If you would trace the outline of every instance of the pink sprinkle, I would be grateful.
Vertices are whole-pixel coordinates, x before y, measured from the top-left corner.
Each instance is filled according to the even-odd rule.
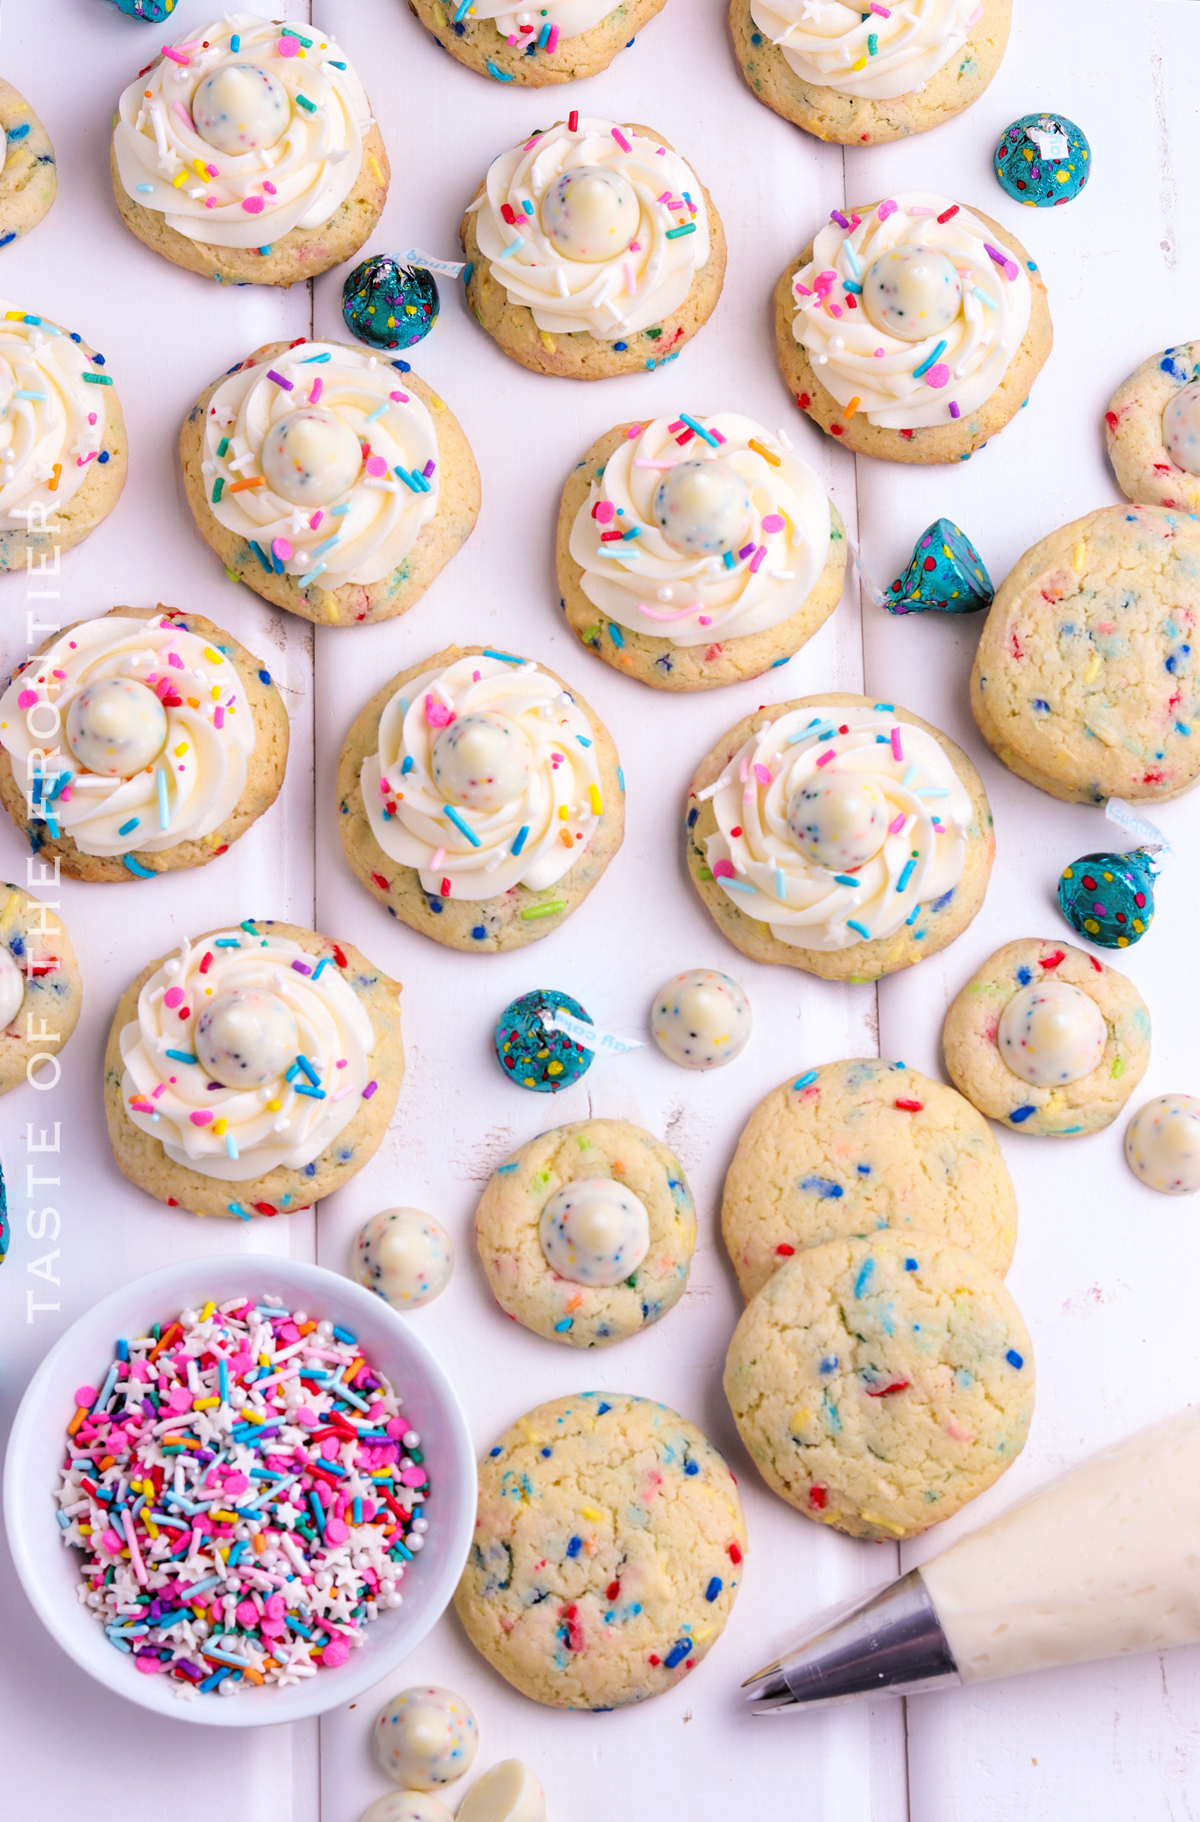
[[[560,27],[555,23],[550,30],[545,48],[546,55],[553,54],[556,49],[560,33]]]
[[[841,307],[834,303],[829,303],[828,307],[830,314],[839,319],[843,316],[843,311]]]
[[[418,1487],[424,1484],[427,1478],[425,1468],[418,1466],[412,1466],[401,1470],[399,1478],[404,1485],[411,1487]]]
[[[785,521],[783,517],[777,514],[769,514],[762,519],[762,531],[769,533],[782,532],[785,528]]]
[[[610,523],[615,515],[615,505],[610,501],[602,501],[597,504],[594,516],[599,523],[606,524]]]
[[[834,749],[829,749],[817,759],[816,764],[817,770],[830,763],[836,756]]]
[[[256,214],[262,212],[265,205],[262,196],[251,196],[243,199],[241,206],[247,213]]]
[[[381,477],[387,473],[388,466],[385,459],[377,455],[373,455],[366,460],[365,467],[368,474],[375,477]]]
[[[217,205],[216,199],[211,196],[205,198],[205,202],[204,206],[209,209],[215,208]]]
[[[184,663],[178,652],[172,651],[168,655],[168,664],[175,668],[184,669]]]
[[[191,1123],[198,1127],[203,1127],[212,1123],[215,1117],[211,1111],[194,1111],[189,1116]]]
[[[891,16],[889,9],[881,5],[876,3],[876,0],[869,0],[869,11],[881,17],[886,18]]]
[[[389,399],[394,402],[398,402],[405,403],[409,402],[409,396],[399,391],[393,391],[389,393]]]
[[[293,556],[293,547],[288,539],[280,537],[273,540],[271,547],[273,555],[285,562]]]
[[[704,626],[708,626],[712,624],[712,617],[710,616],[702,615],[698,617],[698,623]]]
[[[718,859],[713,865],[712,870],[714,879],[729,878],[735,877],[735,870],[731,861],[724,859]]]
[[[752,574],[756,574],[764,561],[767,554],[766,547],[761,544],[756,551],[750,563],[749,567]]]
[[[989,243],[984,243],[986,251],[991,259],[1010,281],[1015,281],[1018,276],[1018,268],[1015,262],[1006,254]]]
[[[318,509],[310,518],[309,525],[309,530],[316,530],[322,521],[324,514],[322,510]]]
[[[298,40],[290,37],[283,37],[277,42],[276,49],[278,54],[285,58],[292,58],[297,55],[299,48]]]
[[[878,208],[877,213],[878,218],[881,222],[887,219],[893,214],[897,212],[898,206],[894,200],[888,199],[881,203]]]
[[[350,1646],[343,1637],[333,1637],[324,1647],[321,1654],[323,1665],[329,1667],[337,1667],[344,1663],[349,1656]],[[329,1526],[325,1528],[328,1534]]]
[[[629,251],[636,253],[642,250],[640,244],[636,240],[630,243]]]
[[[89,413],[87,421],[88,421],[89,425],[94,426],[97,421],[97,413]]]
[[[947,384],[951,376],[951,371],[948,365],[943,362],[939,362],[929,370],[924,377],[927,384],[934,389],[940,389]]]
[[[904,828],[907,818],[903,813],[899,813],[888,826],[888,834],[893,835],[898,833]]]
[[[456,718],[455,712],[434,698],[431,694],[426,694],[425,699],[425,712],[427,724],[433,727],[445,727],[451,724]],[[440,864],[435,860],[434,864]]]
[[[166,1007],[173,1009],[183,1001],[185,996],[182,987],[174,986],[167,989],[163,997],[163,1002]]]
[[[173,109],[188,129],[190,131],[195,131],[194,124],[188,112],[181,102],[178,99],[173,102]]]
[[[627,440],[631,440],[640,435],[644,426],[638,422],[629,426],[625,434]]]
[[[881,347],[874,350],[874,358],[879,359],[885,358],[885,349]]]
[[[82,1407],[90,1408],[95,1402],[97,1397],[97,1391],[95,1387],[85,1385],[77,1388],[74,1394],[74,1402],[77,1408]]]
[[[313,381],[310,389],[309,404],[316,404],[320,399],[323,389],[323,381],[320,377],[316,377]]]
[[[637,279],[635,270],[631,262],[627,261],[623,264],[626,292],[629,297],[635,297],[637,290]]]
[[[893,756],[897,762],[903,762],[904,756],[902,748],[900,730],[898,726],[893,726],[890,735],[891,748]]]
[[[268,180],[263,179],[262,185],[264,192],[272,196],[277,194],[276,186]]]
[[[205,167],[208,174],[212,177],[216,177],[220,175],[219,169],[216,165],[209,163]]]
[[[214,710],[213,725],[215,729],[219,731],[223,728],[225,716],[225,711],[223,705],[218,704]]]
[[[103,1533],[102,1542],[105,1550],[111,1555],[119,1555],[124,1546],[122,1538],[110,1527]]]
[[[162,54],[179,65],[186,66],[190,63],[190,58],[174,48],[164,45],[162,49]]]
[[[611,129],[611,134],[623,151],[628,153],[632,151],[632,147],[630,143],[616,126]]]
[[[439,847],[434,853],[431,858],[431,869],[436,870],[441,866],[445,856],[445,851],[444,847]]]
[[[325,1534],[327,1542],[334,1545],[344,1543],[349,1536],[349,1528],[341,1519],[334,1517],[326,1523]]]
[[[28,689],[23,689],[18,696],[18,706],[23,709],[28,709],[35,705],[38,701],[38,696],[35,691]]]
[[[971,1433],[955,1422],[945,1424],[945,1432],[952,1440],[962,1443],[969,1443],[972,1439]]]
[[[813,294],[812,290],[796,280],[793,287],[794,291],[797,295],[812,296]]]
[[[984,8],[980,4],[970,16],[967,23],[969,28],[973,27],[980,19],[983,15]]]
[[[764,788],[769,786],[771,782],[771,774],[768,767],[761,763],[755,762],[753,768],[756,777],[758,781]]]

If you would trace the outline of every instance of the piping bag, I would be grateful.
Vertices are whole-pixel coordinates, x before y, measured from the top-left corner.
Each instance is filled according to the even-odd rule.
[[[870,1595],[817,1615],[775,1661],[742,1685],[751,1710],[761,1714],[828,1705],[866,1696],[903,1696],[1085,1661],[1200,1642],[1200,1409],[1185,1411],[1097,1454],[924,1565]]]

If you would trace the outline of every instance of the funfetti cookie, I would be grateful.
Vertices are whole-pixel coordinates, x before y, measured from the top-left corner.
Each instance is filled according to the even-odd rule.
[[[578,380],[655,369],[674,357],[710,316],[721,293],[726,261],[725,233],[712,199],[688,162],[651,128],[573,114],[495,157],[461,224],[468,302],[479,323],[507,354],[532,371]]]
[[[1137,801],[1171,798],[1192,787],[1200,771],[1198,672],[1200,609],[1200,522],[1187,513],[1146,506],[1103,508],[1048,535],[1020,558],[997,593],[980,638],[971,677],[971,704],[977,725],[995,754],[1016,775],[1061,800],[1093,804],[1115,797]]]
[[[1016,1239],[1017,1211],[1014,1191],[1000,1149],[985,1119],[961,1094],[898,1063],[866,1057],[800,1070],[759,1102],[743,1130],[725,1181],[721,1218],[725,1244],[747,1302],[797,1251],[830,1240],[890,1227],[902,1235],[918,1230],[968,1250],[1000,1278],[1009,1269]]]
[[[469,1639],[496,1671],[528,1698],[552,1707],[600,1710],[643,1701],[674,1687],[701,1661],[725,1628],[741,1579],[747,1537],[736,1483],[726,1463],[696,1426],[665,1406],[621,1393],[589,1392],[543,1404],[517,1420],[480,1462],[478,1514],[472,1546],[454,1602]]]
[[[104,1094],[109,1136],[117,1163],[129,1180],[169,1206],[241,1219],[292,1212],[343,1186],[371,1158],[387,1130],[404,1072],[398,985],[351,945],[274,920],[248,919],[191,940],[145,967],[118,1002],[104,1059]]]
[[[920,4],[891,7],[841,4],[839,0],[731,0],[729,19],[737,57],[750,88],[769,108],[820,139],[851,145],[878,144],[925,131],[957,115],[978,99],[995,75],[1007,46],[1012,0],[920,0]]]
[[[48,638],[36,656],[18,668],[0,699],[0,801],[45,860],[76,879],[126,882],[205,864],[224,852],[274,803],[283,782],[289,743],[288,715],[281,696],[262,662],[208,619],[176,610],[117,607],[95,620],[80,622]],[[58,755],[46,758],[46,732],[53,722],[60,728]]]
[[[16,885],[0,882],[0,1096],[28,1080],[43,1091],[53,1087],[58,1078],[57,1058],[74,1031],[81,1011],[82,982],[74,951],[56,910]],[[51,867],[46,867],[47,881],[54,879]]]
[[[291,286],[350,258],[371,235],[383,209],[389,182],[388,158],[361,81],[338,45],[318,27],[282,25],[249,13],[231,13],[200,27],[162,53],[121,94],[112,135],[111,176],[120,218],[140,241],[176,264],[220,283]]]
[[[36,227],[52,205],[57,192],[57,172],[54,151],[45,127],[27,102],[12,85],[0,78],[0,248]]]
[[[624,779],[610,734],[586,703],[555,674],[535,661],[485,648],[451,646],[401,672],[370,700],[350,728],[338,767],[338,826],[345,854],[356,874],[391,915],[445,946],[481,953],[520,947],[551,934],[584,901],[621,845],[624,829]]]
[[[781,276],[775,292],[776,338],[782,373],[797,403],[825,432],[854,452],[902,462],[941,463],[968,459],[1016,415],[1051,350],[1053,335],[1044,282],[1034,261],[1016,239],[989,217],[934,191],[909,191],[879,202],[831,211],[830,221]]]
[[[95,352],[82,336],[7,300],[0,300],[0,572],[56,573],[60,553],[82,542],[115,507],[124,487],[128,463],[128,443],[121,405],[105,356]]]
[[[566,483],[558,519],[557,572],[566,618],[578,638],[611,666],[659,689],[703,689],[741,680],[787,661],[828,618],[842,596],[847,549],[842,522],[817,475],[779,434],[741,413],[683,414],[617,426],[593,443]]]
[[[832,693],[760,708],[729,730],[700,764],[690,786],[686,816],[688,870],[704,904],[728,939],[750,958],[796,967],[829,979],[864,983],[913,964],[951,942],[966,928],[982,904],[994,856],[993,822],[982,783],[971,761],[947,736],[896,704]]]
[[[1119,386],[1104,415],[1108,453],[1118,485],[1131,501],[1194,513],[1200,512],[1200,342],[1187,342],[1150,356]]]
[[[662,0],[558,0],[525,8],[508,0],[408,0],[411,13],[457,61],[497,82],[540,87],[585,78],[603,71],[665,5]]]
[[[185,490],[198,529],[229,573],[271,602],[318,624],[343,626],[389,618],[408,611],[469,536],[479,514],[481,480],[467,438],[446,403],[412,372],[408,361],[335,342],[299,340],[266,344],[207,387],[189,411],[179,440]]]
[[[1066,944],[1024,939],[1004,945],[985,962],[952,1002],[944,1027],[943,1048],[947,1070],[957,1087],[982,1113],[1016,1131],[1039,1136],[1074,1136],[1102,1129],[1115,1119],[1144,1075],[1150,1059],[1151,1027],[1149,1012],[1132,981],[1088,953]]]

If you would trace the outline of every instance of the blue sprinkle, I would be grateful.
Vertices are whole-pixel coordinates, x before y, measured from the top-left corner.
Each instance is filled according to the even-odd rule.
[[[698,1474],[699,1470],[698,1464],[694,1461],[689,1459],[685,1464],[684,1469],[685,1474],[689,1476],[694,1476]]]
[[[556,1333],[562,1333],[570,1330],[573,1325],[573,1317],[566,1317],[555,1323],[554,1328]]]
[[[490,75],[498,81],[506,83],[514,80],[513,74],[502,72],[492,61],[488,60],[486,67]]]
[[[156,877],[155,871],[144,867],[130,856],[122,856],[124,866],[137,877],[144,879],[148,879]]]
[[[916,1258],[911,1256],[905,1258],[905,1270],[911,1272],[915,1271],[919,1269],[919,1263]]]
[[[839,1363],[838,1357],[830,1355],[821,1360],[819,1368],[820,1373],[824,1375],[828,1375],[835,1371]]]
[[[616,342],[614,345],[614,350],[620,352],[627,351],[628,344],[624,342]]]
[[[271,676],[268,670],[263,669],[259,669],[258,674],[259,680],[265,685],[270,685],[271,681]]]
[[[814,1069],[801,1076],[793,1084],[793,1091],[799,1091],[811,1085],[817,1081],[819,1072]]]
[[[1012,1112],[1009,1116],[1011,1123],[1021,1124],[1035,1114],[1037,1110],[1034,1105],[1025,1105]]]
[[[1005,1358],[1008,1363],[1018,1370],[1023,1368],[1024,1362],[1023,1356],[1013,1348],[1006,1352]]]
[[[612,1409],[611,1405],[605,1402],[601,1402],[597,1408],[597,1414],[602,1415],[607,1413]]]
[[[799,1187],[803,1190],[815,1193],[825,1199],[840,1199],[844,1193],[842,1186],[832,1181],[813,1174],[801,1180]]]
[[[494,1459],[500,1456],[502,1452],[501,1448],[497,1446],[490,1451],[490,1457]]]
[[[610,622],[608,628],[609,632],[614,644],[619,648],[624,648],[625,643],[623,635],[618,626],[614,623]]]
[[[869,1256],[862,1266],[856,1279],[854,1289],[854,1295],[857,1299],[861,1297],[874,1272],[874,1258]]]
[[[474,940],[482,940],[486,938],[487,932],[485,927],[480,924],[472,928],[471,934]]]
[[[693,1642],[689,1639],[682,1639],[675,1644],[670,1652],[663,1661],[666,1668],[672,1670],[685,1659],[693,1648]]]
[[[7,138],[10,143],[14,143],[18,142],[28,135],[30,128],[30,123],[25,123],[15,128],[9,129],[7,133]]]
[[[723,1583],[722,1578],[714,1575],[708,1583],[705,1592],[705,1600],[710,1603],[714,1602],[722,1591]]]
[[[1017,970],[1017,978],[1021,985],[1025,986],[1029,985],[1033,978],[1032,971],[1027,966],[1023,966]]]
[[[568,1558],[573,1558],[578,1555],[582,1547],[582,1539],[577,1536],[572,1536],[567,1543],[566,1554]]]

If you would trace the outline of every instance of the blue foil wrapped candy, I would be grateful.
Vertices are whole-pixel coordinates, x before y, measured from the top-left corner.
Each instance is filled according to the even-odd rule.
[[[1059,906],[1070,927],[1094,943],[1107,948],[1123,948],[1139,941],[1151,924],[1154,914],[1154,884],[1159,872],[1152,853],[1143,847],[1124,853],[1090,853],[1063,869],[1057,888]]]
[[[984,563],[961,529],[943,517],[927,529],[918,540],[908,567],[884,594],[883,605],[894,615],[927,611],[956,614],[978,611],[990,605],[995,592]]]
[[[495,1055],[504,1073],[517,1085],[534,1092],[555,1093],[580,1078],[592,1064],[594,1053],[566,1034],[548,1027],[543,1021],[559,1009],[588,1024],[594,1023],[585,1009],[572,998],[554,990],[535,990],[510,1003],[501,1015],[494,1032]]]
[[[108,3],[116,7],[123,15],[149,23],[159,24],[166,20],[175,10],[176,0],[108,0]]]
[[[349,275],[343,287],[342,306],[343,318],[355,337],[373,347],[384,349],[405,349],[413,346],[429,333],[438,318],[440,303],[438,289],[432,273],[420,266],[403,266],[388,255],[373,255],[359,264]]]
[[[1005,129],[993,155],[993,170],[998,181],[1007,194],[1028,207],[1058,207],[1076,197],[1087,183],[1091,167],[1091,151],[1086,137],[1074,123],[1060,114],[1038,113],[1024,116]]]

